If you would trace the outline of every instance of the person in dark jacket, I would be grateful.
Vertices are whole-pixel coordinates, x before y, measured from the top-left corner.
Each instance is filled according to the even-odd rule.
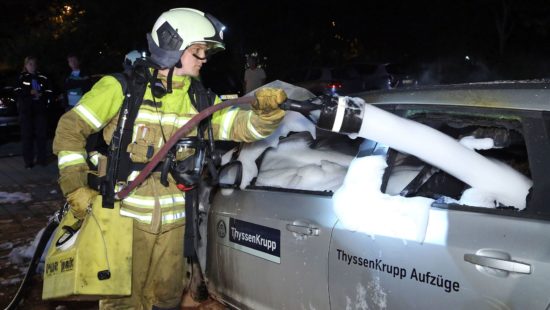
[[[66,98],[67,105],[66,110],[73,108],[78,102],[84,93],[88,91],[91,87],[90,77],[87,72],[81,70],[80,61],[77,55],[73,54],[69,54],[67,57],[68,64],[71,69],[70,73],[65,80],[65,84]]]
[[[50,82],[47,77],[37,71],[37,61],[36,57],[30,56],[25,58],[23,70],[20,75],[18,80],[18,84],[15,90],[18,97],[18,107],[21,133],[22,151],[24,160],[25,168],[29,169],[33,167],[35,163],[35,154],[37,164],[46,165],[47,153],[47,105],[49,100],[51,100],[52,92]],[[34,152],[36,142],[36,154]]]

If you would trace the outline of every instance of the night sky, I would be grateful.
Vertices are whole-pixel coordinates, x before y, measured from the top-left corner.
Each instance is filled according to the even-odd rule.
[[[24,56],[33,54],[39,57],[43,71],[63,75],[67,69],[65,57],[68,52],[78,52],[92,73],[106,73],[120,70],[123,55],[131,49],[146,47],[145,35],[161,12],[174,7],[192,7],[211,13],[227,26],[226,37],[227,50],[210,61],[209,70],[230,72],[235,75],[242,74],[246,53],[257,51],[266,58],[268,79],[279,78],[292,68],[317,65],[337,65],[349,62],[395,62],[413,64],[420,68],[428,66],[448,66],[451,71],[463,65],[467,55],[469,64],[492,72],[495,77],[508,79],[545,78],[549,69],[550,2],[541,0],[521,1],[517,0],[405,1],[203,1],[78,0],[54,1],[34,0],[3,0],[0,5],[1,15],[0,75],[6,75],[19,70]]]

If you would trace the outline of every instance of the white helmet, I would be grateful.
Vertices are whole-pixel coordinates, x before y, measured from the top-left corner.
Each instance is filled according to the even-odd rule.
[[[149,49],[153,62],[160,66],[161,69],[174,67],[179,61],[184,50],[191,45],[197,43],[202,43],[206,44],[208,48],[207,53],[210,55],[225,48],[223,41],[223,30],[226,28],[214,17],[198,10],[187,8],[176,8],[162,13],[153,26],[152,32],[147,34]]]

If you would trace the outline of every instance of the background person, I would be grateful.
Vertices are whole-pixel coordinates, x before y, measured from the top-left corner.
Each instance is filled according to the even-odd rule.
[[[18,79],[18,83],[15,89],[18,99],[18,107],[21,135],[22,150],[25,168],[29,169],[34,166],[36,156],[36,163],[43,166],[47,165],[47,134],[48,130],[47,123],[47,111],[48,101],[51,100],[52,92],[50,82],[46,76],[37,71],[38,63],[36,57],[32,56],[25,57],[23,69]],[[36,145],[36,154],[35,151],[35,143]]]
[[[148,59],[148,84],[134,124],[131,144],[122,150],[131,160],[130,178],[136,174],[159,150],[172,135],[194,115],[198,113],[191,98],[197,99],[201,92],[190,89],[209,55],[224,49],[223,36],[223,25],[214,17],[197,10],[186,8],[178,8],[163,13],[157,20],[147,38],[151,55]],[[183,257],[185,227],[186,205],[191,192],[183,192],[179,190],[174,179],[169,177],[166,186],[161,183],[160,173],[156,172],[151,175],[120,203],[120,214],[134,219],[133,229],[132,292],[130,297],[101,300],[100,309],[178,309],[186,282],[187,260]],[[84,147],[87,137],[103,129],[103,136],[109,144],[116,129],[116,117],[122,105],[124,96],[120,83],[112,76],[104,76],[82,98],[77,106],[64,114],[59,122],[54,141],[54,151],[58,156],[60,173],[59,184],[71,207],[71,211],[78,218],[85,218],[87,209],[98,193],[87,185],[87,167]],[[211,119],[212,134],[217,140],[254,141],[267,137],[274,131],[286,113],[278,107],[287,97],[282,89],[264,89],[256,93],[257,100],[250,111],[236,107],[216,112]],[[222,102],[216,97],[214,104]],[[188,135],[198,135],[196,130]]]
[[[86,71],[81,69],[80,60],[76,54],[69,54],[67,57],[67,61],[69,68],[70,66],[71,71],[65,80],[64,87],[65,89],[67,106],[66,110],[73,108],[78,102],[81,98],[83,94],[89,90],[91,86],[91,82],[90,77]]]
[[[244,82],[245,94],[250,92],[265,84],[266,74],[264,70],[258,66],[258,61],[257,57],[251,56],[247,57],[248,67],[245,71],[244,76]]]

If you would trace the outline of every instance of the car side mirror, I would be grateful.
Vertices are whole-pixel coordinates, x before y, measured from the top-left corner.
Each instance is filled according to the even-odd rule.
[[[242,179],[242,163],[236,160],[228,163],[222,166],[219,171],[219,188],[237,188],[240,186]]]

